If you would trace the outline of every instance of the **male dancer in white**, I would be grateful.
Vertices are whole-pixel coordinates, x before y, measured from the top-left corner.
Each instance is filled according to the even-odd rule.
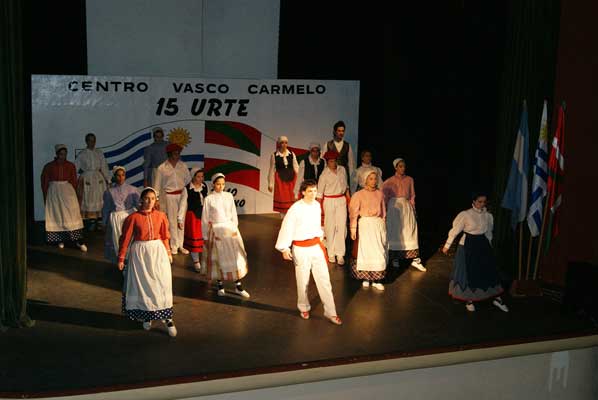
[[[297,305],[302,319],[309,319],[310,304],[307,291],[311,271],[313,275],[320,298],[323,304],[325,317],[334,324],[341,325],[342,321],[336,312],[324,246],[321,241],[323,234],[321,227],[321,209],[319,204],[316,200],[317,189],[315,180],[305,180],[299,190],[303,198],[292,205],[285,216],[281,226],[275,248],[281,252],[284,260],[294,260],[298,298]]]

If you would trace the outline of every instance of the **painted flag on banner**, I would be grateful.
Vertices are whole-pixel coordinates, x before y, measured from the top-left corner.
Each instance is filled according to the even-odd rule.
[[[529,229],[532,237],[538,236],[542,225],[543,213],[543,202],[546,195],[547,187],[548,169],[547,165],[548,159],[548,149],[547,145],[548,139],[547,114],[547,102],[545,99],[542,113],[540,130],[537,148],[535,154],[535,160],[533,169],[534,173],[533,177],[531,193],[531,200],[527,218]]]
[[[260,157],[261,151],[261,132],[249,125],[237,122],[229,121],[205,121],[205,132],[204,139],[205,143],[215,144],[228,147],[240,149],[254,154]]]
[[[502,207],[511,210],[511,226],[514,230],[517,224],[525,219],[527,208],[528,184],[527,175],[528,177],[529,162],[528,149],[529,145],[528,116],[526,103],[524,100],[523,107],[512,160],[510,173],[506,189],[501,204]]]
[[[206,157],[204,160],[204,169],[206,178],[209,179],[216,173],[223,173],[226,177],[226,181],[243,185],[250,187],[259,192],[260,180],[260,170],[257,168],[250,165],[238,162],[220,159]]]
[[[564,146],[565,114],[562,104],[559,108],[557,119],[557,128],[552,142],[552,146],[549,159],[548,166],[547,194],[548,220],[545,248],[545,253],[549,249],[552,239],[558,235],[559,231],[559,223],[558,219],[560,207],[562,203],[562,187],[564,176]]]
[[[134,133],[114,144],[101,148],[108,164],[110,170],[116,165],[123,166],[126,168],[127,182],[132,185],[138,187],[142,187],[144,180],[144,170],[143,166],[144,158],[144,149],[153,142],[151,131],[142,130]],[[197,166],[200,167],[204,160],[204,154],[184,154],[184,149],[180,159],[185,162],[189,168]]]

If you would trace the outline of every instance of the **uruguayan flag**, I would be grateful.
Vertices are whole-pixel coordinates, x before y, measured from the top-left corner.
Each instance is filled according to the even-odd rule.
[[[548,155],[547,148],[547,139],[548,135],[547,124],[547,101],[544,102],[538,145],[535,154],[534,174],[532,184],[531,202],[527,218],[529,228],[532,236],[534,237],[539,235],[542,224],[543,212],[543,200],[546,195],[548,171],[547,166]]]
[[[126,169],[127,179],[127,183],[139,187],[143,186],[144,176],[144,170],[143,166],[144,158],[144,149],[153,142],[151,131],[145,129],[134,133],[114,144],[101,148],[108,164],[110,171],[114,165],[124,166]],[[204,158],[204,154],[184,154],[184,150],[181,156],[181,160],[185,162],[189,168],[196,166],[203,167]]]

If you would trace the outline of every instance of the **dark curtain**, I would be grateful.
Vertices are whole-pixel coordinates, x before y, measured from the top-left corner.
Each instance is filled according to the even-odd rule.
[[[541,114],[544,100],[548,100],[549,133],[550,127],[551,112],[556,99],[552,98],[554,91],[560,12],[560,0],[511,0],[508,4],[506,45],[499,103],[498,133],[496,143],[496,171],[493,197],[497,203],[493,211],[495,218],[495,244],[501,267],[516,276],[518,264],[518,251],[519,229],[512,231],[510,224],[510,210],[503,209],[499,206],[507,184],[522,107],[523,100],[527,100],[530,140],[529,153],[530,165],[528,182],[532,182],[534,155],[539,134]],[[523,269],[525,273],[527,248],[529,241],[529,230],[524,220],[523,261]],[[535,250],[535,243],[532,253],[532,267]]]
[[[26,203],[25,132],[24,125],[25,77],[23,71],[22,9],[20,0],[5,0],[0,3],[0,169],[0,216],[0,330],[10,326],[29,326],[33,324],[26,314],[27,266],[26,253]]]

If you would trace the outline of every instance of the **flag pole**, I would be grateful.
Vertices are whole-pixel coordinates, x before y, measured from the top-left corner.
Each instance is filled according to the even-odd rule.
[[[520,281],[522,277],[522,248],[523,232],[522,223],[519,223],[519,248],[518,273],[518,277]]]
[[[530,279],[530,268],[531,260],[532,246],[533,238],[530,233],[528,244],[528,248],[526,265],[526,269],[525,280]]]
[[[533,275],[533,279],[536,280],[541,252],[545,230],[546,223],[548,212],[547,202],[548,196],[545,196],[545,199],[543,203],[544,209],[542,223],[537,250],[536,255],[534,271]]]

